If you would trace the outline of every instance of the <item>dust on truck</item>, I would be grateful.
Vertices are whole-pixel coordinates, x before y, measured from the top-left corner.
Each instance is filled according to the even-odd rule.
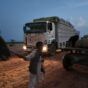
[[[78,35],[78,31],[76,31],[74,27],[70,22],[66,21],[65,20],[55,16],[51,17],[48,17],[36,19],[33,20],[33,22],[25,23],[24,28],[23,26],[24,34],[24,45],[23,47],[25,51],[31,51],[35,46],[35,45],[38,41],[42,41],[44,45],[43,48],[43,52],[48,52],[52,53],[56,51],[56,49],[61,48],[67,47],[66,46],[66,41],[68,41],[68,40],[71,36]]]

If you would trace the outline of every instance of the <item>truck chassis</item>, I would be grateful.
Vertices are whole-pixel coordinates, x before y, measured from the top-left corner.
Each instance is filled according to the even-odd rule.
[[[65,51],[69,52],[64,56],[63,61],[63,67],[68,71],[69,71],[73,70],[75,66],[77,66],[81,67],[79,66],[83,67],[81,66],[86,67],[88,68],[88,49],[82,48],[64,48],[60,50]]]

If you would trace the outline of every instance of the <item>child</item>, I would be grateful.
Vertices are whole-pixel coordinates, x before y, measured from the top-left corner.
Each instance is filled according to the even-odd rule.
[[[29,72],[30,70],[30,79],[28,88],[35,88],[38,84],[41,78],[41,73],[45,73],[43,65],[44,61],[42,57],[42,51],[43,43],[41,42],[37,42],[36,45],[36,49],[33,50],[32,53],[31,53],[25,57],[23,57],[25,60],[30,61]]]

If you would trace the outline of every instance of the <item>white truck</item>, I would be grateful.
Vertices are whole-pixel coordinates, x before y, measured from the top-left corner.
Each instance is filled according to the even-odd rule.
[[[38,41],[42,41],[44,45],[43,50],[43,52],[48,52],[52,53],[56,51],[56,49],[60,48],[64,48],[66,47],[66,43],[70,37],[75,35],[79,35],[79,32],[75,30],[74,26],[70,23],[71,22],[65,21],[65,20],[55,16],[51,16],[53,17],[48,17],[36,19],[33,20],[33,22],[25,23],[24,28],[23,26],[24,34],[24,45],[23,47],[25,51],[31,51],[35,46],[35,45]]]

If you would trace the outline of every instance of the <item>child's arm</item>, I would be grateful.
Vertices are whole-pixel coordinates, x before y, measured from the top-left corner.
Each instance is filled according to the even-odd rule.
[[[35,56],[36,50],[32,51],[29,55],[25,56],[25,58],[24,59],[28,61],[29,61]]]
[[[28,56],[27,54],[27,56],[18,54],[15,54],[19,57],[22,58],[27,61],[30,61],[35,55],[36,51],[31,52]]]

